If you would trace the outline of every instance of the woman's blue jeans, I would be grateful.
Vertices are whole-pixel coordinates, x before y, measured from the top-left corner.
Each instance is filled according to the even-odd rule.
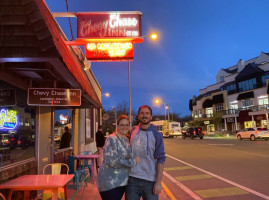
[[[153,187],[155,183],[154,181],[149,181],[137,178],[131,177],[129,177],[128,184],[126,187],[125,199],[128,200],[140,200],[140,198],[141,196],[143,200],[159,200],[158,195],[154,195],[153,192]]]

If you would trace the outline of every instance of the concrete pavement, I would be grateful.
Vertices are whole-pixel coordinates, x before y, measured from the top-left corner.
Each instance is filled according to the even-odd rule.
[[[89,180],[91,181],[87,183],[87,187],[85,187],[84,192],[83,194],[83,188],[82,186],[77,194],[76,193],[75,200],[102,200],[97,188],[96,183],[95,181],[95,184],[92,183],[92,180]],[[159,200],[170,200],[170,199],[164,190],[164,188],[159,196]],[[72,189],[68,189],[67,193],[68,199],[71,199],[75,192],[76,191]],[[126,199],[123,196],[122,200]],[[96,180],[96,176],[95,179]]]

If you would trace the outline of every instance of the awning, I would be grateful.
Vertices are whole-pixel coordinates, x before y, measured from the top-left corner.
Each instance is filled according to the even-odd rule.
[[[266,120],[266,115],[264,114],[260,114],[262,115],[254,115],[254,119],[255,121]]]
[[[250,117],[248,113],[251,111],[247,110],[243,110],[239,112],[238,122],[242,123],[246,121],[251,121],[252,120],[251,115]]]
[[[213,101],[210,99],[208,99],[204,101],[203,104],[203,108],[207,108],[212,107]]]
[[[223,94],[218,94],[220,95],[214,95],[212,99],[213,104],[224,103],[224,101]]]
[[[252,90],[251,92],[243,93],[238,95],[237,100],[247,99],[252,98],[254,98],[254,93]]]

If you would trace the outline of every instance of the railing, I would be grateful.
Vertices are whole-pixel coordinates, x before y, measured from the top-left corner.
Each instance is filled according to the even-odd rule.
[[[269,110],[269,104],[264,104],[266,105],[253,106],[244,108],[236,109],[231,109],[219,111],[216,112],[222,112],[223,115],[226,115],[239,114],[240,111],[245,110],[250,110],[250,112],[261,111],[265,110]],[[199,114],[199,115],[200,116],[196,115],[195,118],[209,118],[213,117],[213,114]]]

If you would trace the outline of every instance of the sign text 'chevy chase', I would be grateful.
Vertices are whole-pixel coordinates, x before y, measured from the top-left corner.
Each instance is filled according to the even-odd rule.
[[[50,88],[29,88],[28,91],[28,105],[50,106],[80,106],[81,104],[81,91],[78,89],[70,89]]]
[[[99,38],[128,37],[141,37],[142,33],[141,32],[141,19],[142,13],[138,12],[104,12],[100,13],[79,13],[77,16],[77,38]]]

